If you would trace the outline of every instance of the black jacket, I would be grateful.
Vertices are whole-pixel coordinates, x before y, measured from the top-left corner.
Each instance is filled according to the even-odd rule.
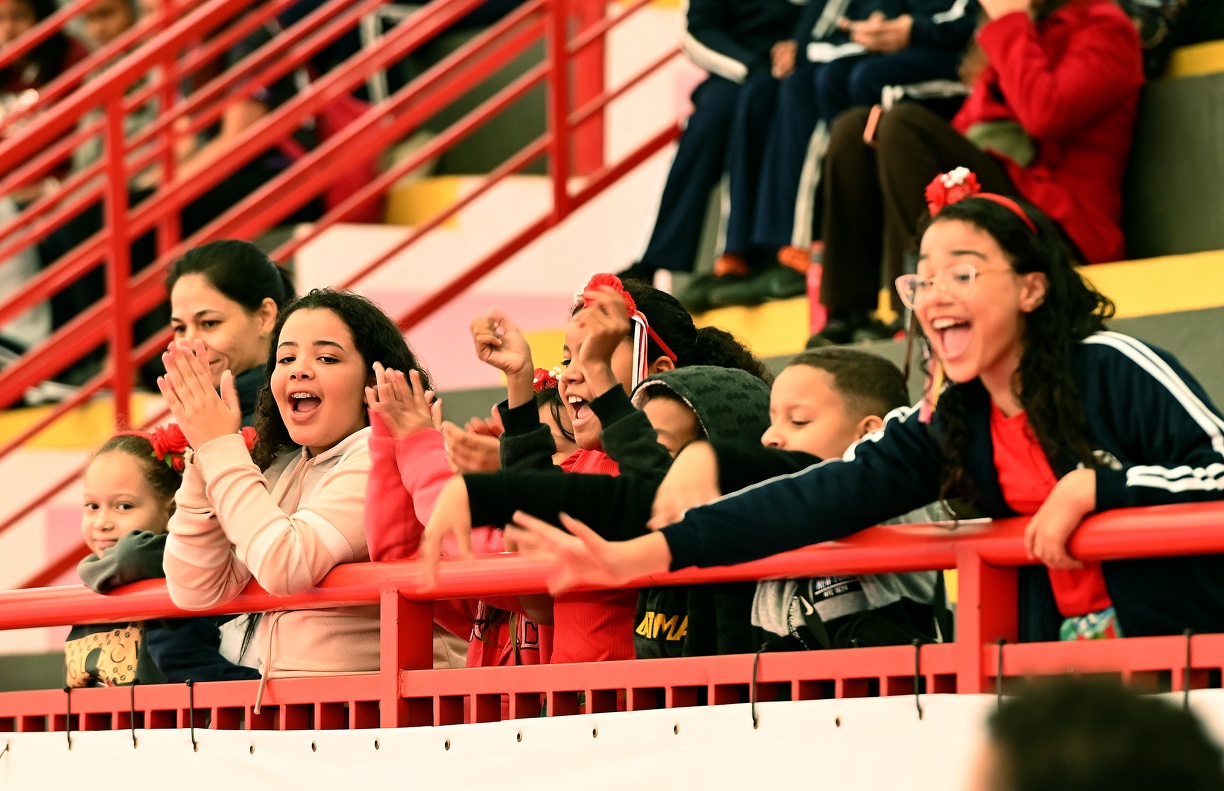
[[[914,407],[891,412],[884,428],[855,445],[843,461],[825,461],[798,473],[781,477],[688,512],[682,521],[663,530],[673,558],[672,568],[734,564],[849,535],[938,499],[943,466],[940,439],[945,428],[937,410],[930,426],[921,422]],[[1224,421],[1198,382],[1168,353],[1116,332],[1100,332],[1073,348],[1073,374],[1084,408],[1089,440],[1097,450],[1097,511],[1134,506],[1224,499]],[[1181,633],[1186,627],[1199,631],[1224,631],[1224,556],[1194,558],[1105,562],[1102,570],[1124,634],[1134,636]],[[970,438],[963,455],[969,481],[968,496],[985,515],[998,518],[1017,515],[1005,502],[994,466],[989,422],[991,400],[979,381],[960,386],[971,414]],[[1059,619],[1044,567],[1024,571],[1021,604],[1022,639],[1056,639]],[[740,447],[733,455],[717,445],[720,467],[752,464]],[[1075,459],[1064,456],[1048,460],[1059,477],[1076,467]],[[770,514],[771,531],[758,529],[762,513]]]

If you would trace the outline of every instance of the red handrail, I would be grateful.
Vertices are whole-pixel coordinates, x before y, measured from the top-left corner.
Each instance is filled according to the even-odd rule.
[[[315,588],[288,596],[270,596],[255,581],[230,602],[199,611],[182,610],[171,602],[163,580],[143,580],[101,597],[82,586],[0,591],[0,630],[198,615],[357,606],[377,602],[382,592],[392,588],[411,601],[433,601],[459,598],[513,596],[545,592],[547,577],[557,570],[551,562],[514,554],[501,554],[472,560],[446,559],[440,565],[436,585],[428,587],[420,560],[337,565]],[[845,538],[734,566],[686,570],[645,577],[624,587],[695,584],[828,575],[873,574],[956,568],[968,555],[990,565],[1014,567],[1036,563],[1026,555],[1023,539],[1027,516],[989,522],[960,525],[894,525],[869,528]],[[1224,516],[1224,503],[1194,504],[1113,510],[1088,517],[1074,534],[1068,548],[1080,560],[1093,561],[1224,553],[1224,532],[1218,528]],[[961,607],[960,617],[974,618]]]

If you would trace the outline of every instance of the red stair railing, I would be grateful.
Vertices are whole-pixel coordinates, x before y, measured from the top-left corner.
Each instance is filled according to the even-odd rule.
[[[111,365],[18,436],[0,445],[2,459],[104,389],[113,393],[117,424],[127,421],[134,371],[164,348],[168,335],[132,347],[131,324],[166,298],[160,282],[166,265],[188,247],[216,238],[254,238],[324,191],[346,169],[345,150],[384,150],[542,38],[548,51],[544,63],[521,76],[417,152],[322,217],[309,232],[288,242],[272,254],[280,260],[381,196],[399,177],[444,151],[506,109],[536,85],[548,85],[547,131],[492,171],[472,193],[410,233],[400,244],[340,285],[351,287],[503,180],[542,156],[548,157],[554,205],[542,218],[522,218],[523,228],[502,245],[466,267],[439,292],[399,319],[407,330],[672,141],[679,134],[679,122],[668,125],[615,163],[603,162],[602,110],[677,57],[678,47],[611,91],[604,88],[602,64],[606,34],[649,3],[636,0],[610,19],[595,0],[535,0],[523,6],[298,161],[189,239],[179,241],[178,212],[253,156],[299,127],[325,104],[411,52],[477,5],[480,0],[436,0],[367,49],[332,71],[245,131],[213,167],[188,180],[171,180],[140,205],[128,207],[127,180],[151,163],[161,163],[172,175],[174,145],[186,118],[194,131],[217,119],[227,104],[289,73],[356,25],[361,16],[382,3],[333,0],[183,100],[176,93],[180,81],[289,4],[291,0],[251,4],[237,0],[209,0],[179,17],[180,0],[88,61],[105,62],[152,30],[161,30],[75,93],[50,85],[45,109],[0,149],[0,194],[26,177],[50,170],[80,142],[102,130],[108,157],[72,178],[58,195],[36,202],[16,221],[0,229],[0,258],[43,238],[86,205],[105,200],[107,226],[33,279],[22,292],[0,301],[0,325],[60,291],[100,264],[106,265],[108,291],[101,300],[0,374],[0,408],[15,403],[28,387],[52,377],[106,343]],[[123,113],[155,96],[162,100],[158,120],[129,141],[122,138]],[[156,232],[158,262],[133,275],[127,251],[132,240],[151,230]],[[78,479],[74,472],[33,497],[0,524],[2,534]],[[26,584],[44,584],[71,568],[84,550],[79,545],[55,559]],[[40,37],[71,14],[65,11],[29,33]],[[72,129],[87,111],[103,110],[103,120]],[[137,87],[144,74],[159,70],[145,85]]]

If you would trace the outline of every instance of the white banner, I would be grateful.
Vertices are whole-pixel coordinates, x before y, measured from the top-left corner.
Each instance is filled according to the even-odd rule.
[[[827,787],[843,791],[889,789],[945,791],[963,787],[965,771],[981,737],[983,721],[997,705],[994,696],[923,695],[920,721],[913,696],[763,704],[758,706],[759,728],[754,729],[747,704],[537,719],[461,726],[350,731],[195,731],[198,749],[193,750],[188,730],[137,730],[135,748],[130,731],[75,732],[71,751],[64,733],[0,733],[0,790],[75,789],[94,785],[202,791],[261,789],[338,791],[360,780],[371,788],[448,788],[491,787],[501,791],[539,791],[543,788],[612,789],[690,788]],[[1224,723],[1224,690],[1193,692],[1192,705],[1218,736]]]

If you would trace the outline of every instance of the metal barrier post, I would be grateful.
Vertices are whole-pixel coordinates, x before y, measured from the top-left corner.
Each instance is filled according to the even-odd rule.
[[[991,691],[990,679],[998,672],[987,664],[987,656],[1000,638],[1014,643],[1018,635],[1018,612],[1017,569],[1013,567],[1000,567],[987,564],[973,546],[963,546],[957,552],[958,590],[956,641],[958,648],[957,673],[957,692],[962,693],[982,693]]]
[[[577,108],[603,95],[605,88],[606,32],[591,44],[573,56],[574,66],[574,103]],[[604,166],[605,112],[602,108],[578,124],[574,131],[574,169],[578,175],[589,175]],[[606,14],[606,4],[601,0],[579,0],[575,5],[573,14],[577,36],[602,23]]]
[[[122,94],[109,99],[106,105],[106,127],[105,148],[107,180],[105,202],[106,232],[110,248],[107,269],[107,287],[113,299],[113,315],[111,321],[110,366],[116,428],[126,427],[130,422],[130,400],[133,377],[131,356],[132,350],[132,323],[130,289],[131,272],[127,182],[124,149],[124,111]]]
[[[427,724],[410,715],[409,705],[400,694],[400,680],[405,670],[429,669],[433,667],[433,602],[411,602],[405,599],[395,587],[380,589],[380,723],[383,728]]]
[[[571,165],[568,115],[569,111],[569,82],[568,78],[569,54],[567,49],[568,29],[568,0],[550,0],[547,4],[549,18],[546,50],[549,68],[548,99],[548,127],[550,138],[549,172],[552,180],[553,212],[557,218],[567,216],[569,208],[568,177]]]

